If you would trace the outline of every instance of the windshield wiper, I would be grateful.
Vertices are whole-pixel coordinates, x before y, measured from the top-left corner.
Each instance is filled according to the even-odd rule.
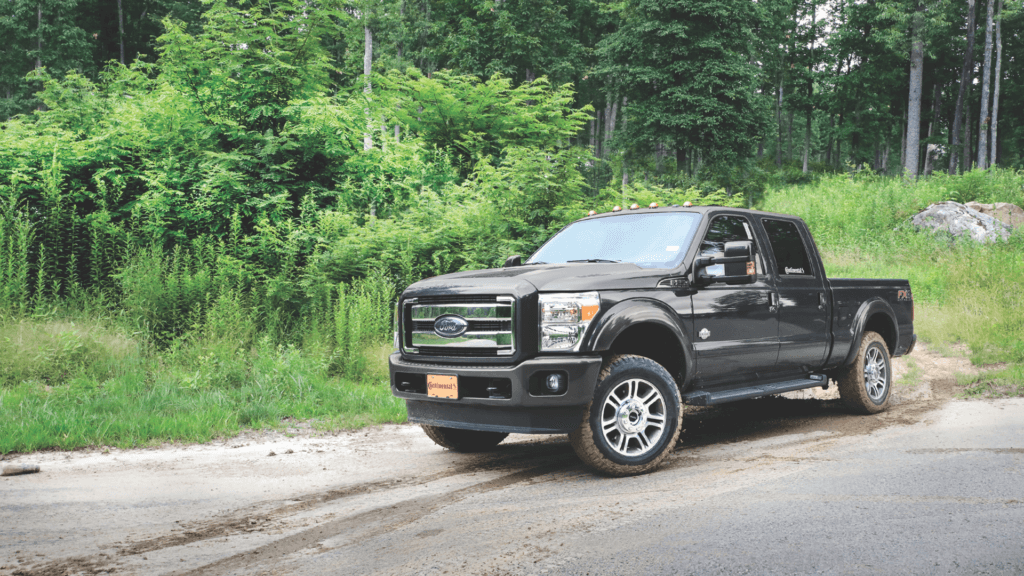
[[[566,262],[573,263],[617,263],[621,262],[620,260],[598,259],[584,259],[580,260],[569,260]]]

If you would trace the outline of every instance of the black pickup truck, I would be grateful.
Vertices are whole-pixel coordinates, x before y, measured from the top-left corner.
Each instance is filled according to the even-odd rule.
[[[678,442],[684,404],[704,406],[837,383],[844,404],[857,413],[874,414],[889,406],[892,377],[890,358],[910,353],[914,347],[912,296],[908,280],[828,279],[806,223],[794,216],[722,207],[659,207],[651,206],[588,216],[563,228],[524,263],[515,255],[502,268],[449,274],[413,283],[399,298],[395,318],[395,351],[389,359],[392,392],[407,401],[408,417],[440,445],[456,451],[482,451],[496,447],[509,433],[567,433],[578,456],[591,467],[608,475],[639,474],[656,468]]]

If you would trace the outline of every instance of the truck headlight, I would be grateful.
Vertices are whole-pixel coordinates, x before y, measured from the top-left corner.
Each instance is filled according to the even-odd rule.
[[[543,294],[539,295],[540,317],[540,351],[562,351],[573,352],[578,351],[588,327],[600,308],[600,300],[598,292],[588,292],[584,293],[563,293]]]

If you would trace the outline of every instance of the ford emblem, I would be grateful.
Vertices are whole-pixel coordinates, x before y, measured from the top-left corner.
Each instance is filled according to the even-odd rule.
[[[444,315],[437,318],[434,323],[434,332],[441,337],[452,338],[457,337],[465,333],[469,326],[468,322],[462,317],[457,315]]]

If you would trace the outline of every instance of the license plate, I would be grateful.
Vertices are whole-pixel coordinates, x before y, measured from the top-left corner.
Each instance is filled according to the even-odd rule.
[[[428,397],[454,399],[458,399],[458,387],[457,376],[451,375],[427,375],[426,379],[427,383],[427,391]]]

